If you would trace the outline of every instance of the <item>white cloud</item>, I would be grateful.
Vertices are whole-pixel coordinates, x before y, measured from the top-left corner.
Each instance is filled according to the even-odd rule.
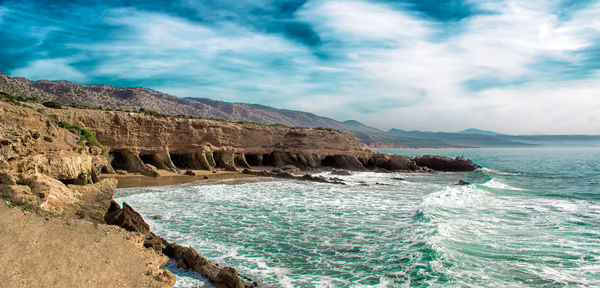
[[[48,80],[61,80],[68,79],[75,82],[83,83],[87,81],[86,75],[69,65],[72,61],[71,59],[55,58],[53,59],[41,59],[30,62],[27,66],[12,70],[9,74],[21,77],[25,77],[32,80],[39,80],[43,79]]]
[[[436,24],[414,18],[408,12],[366,2],[346,2],[330,1],[307,5],[301,16],[318,27],[320,34],[330,37],[341,37],[349,60],[341,65],[361,80],[349,91],[342,91],[328,96],[340,101],[355,103],[346,107],[351,109],[374,102],[386,103],[391,98],[405,99],[410,105],[405,107],[392,105],[373,114],[356,112],[354,118],[382,128],[398,127],[407,129],[456,130],[474,127],[519,133],[553,132],[570,133],[600,133],[600,121],[590,108],[598,106],[598,93],[586,86],[598,87],[598,80],[568,81],[548,83],[538,75],[547,72],[534,69],[532,65],[544,58],[562,61],[578,61],[578,55],[573,52],[590,47],[599,35],[600,4],[577,12],[565,21],[553,14],[557,3],[544,1],[525,2],[519,1],[485,2],[485,9],[494,13],[484,14],[461,21],[458,35],[433,40]],[[468,90],[464,81],[483,78],[529,83],[519,87],[491,88],[478,92]],[[392,19],[402,22],[409,18],[410,33],[401,35],[393,27],[399,26]],[[384,40],[379,46],[361,45],[363,38]],[[325,111],[321,108],[318,112],[335,117],[336,111]],[[365,28],[357,27],[364,24]]]
[[[303,10],[298,13],[299,17],[304,20],[312,21],[314,26],[320,28],[322,34],[327,34],[328,30],[332,30],[336,34],[348,35],[350,37],[356,37],[355,40],[368,40],[370,39],[395,41],[414,40],[428,35],[430,31],[425,22],[416,19],[406,14],[390,9],[384,5],[358,1],[339,1],[312,2],[305,5]]]

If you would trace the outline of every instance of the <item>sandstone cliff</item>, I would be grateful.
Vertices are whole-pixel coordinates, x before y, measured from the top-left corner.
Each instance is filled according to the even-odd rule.
[[[307,170],[325,167],[353,170],[416,171],[427,171],[426,164],[421,167],[407,156],[376,153],[364,149],[352,134],[333,130],[277,127],[254,124],[243,124],[203,119],[186,119],[132,112],[77,109],[73,108],[55,109],[47,108],[43,112],[56,121],[66,121],[80,125],[90,129],[109,151],[111,164],[107,166],[106,172],[118,169],[154,176],[158,174],[155,169],[177,171],[181,169],[224,169],[232,171],[255,167],[277,167],[294,166],[300,169]],[[452,162],[457,161],[449,158],[437,157],[442,161]],[[474,166],[465,168],[472,170],[478,166]]]
[[[108,164],[108,157],[102,155],[100,148],[86,146],[81,137],[57,126],[55,122],[33,109],[0,102],[0,189],[4,198],[17,204],[39,209],[56,214],[85,218],[100,221],[109,204],[117,182],[110,179],[98,181],[97,175],[100,169]]]
[[[64,120],[81,125],[93,131],[99,141],[107,147],[112,158],[112,166],[116,169],[122,169],[132,172],[140,172],[151,175],[149,164],[159,169],[173,170],[182,169],[211,169],[220,168],[231,170],[261,166],[271,166],[276,167],[292,165],[302,169],[310,169],[325,166],[357,170],[364,169],[368,166],[372,155],[371,151],[363,150],[352,134],[337,131],[313,129],[274,127],[255,124],[243,124],[201,119],[184,119],[173,117],[163,117],[130,112],[73,109],[48,109],[44,112],[55,120]]]

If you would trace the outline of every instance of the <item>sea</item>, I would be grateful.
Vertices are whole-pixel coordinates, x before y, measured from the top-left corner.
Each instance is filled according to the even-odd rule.
[[[324,171],[321,176],[342,178],[348,185],[341,185],[263,178],[157,187],[118,189],[115,197],[132,205],[150,224],[152,231],[182,245],[191,246],[219,266],[231,266],[264,287],[600,287],[600,148],[476,148],[470,149],[391,149],[379,151],[412,156],[425,155],[463,156],[483,167],[473,172],[397,173],[355,172],[347,176],[330,175]],[[176,287],[213,287],[198,274],[179,270],[171,261],[167,268],[178,276]],[[470,185],[455,185],[459,180],[468,181]],[[151,219],[159,214],[162,219]]]

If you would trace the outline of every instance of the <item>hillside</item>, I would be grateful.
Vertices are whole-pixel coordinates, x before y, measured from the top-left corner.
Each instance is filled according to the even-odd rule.
[[[66,105],[93,107],[115,110],[137,111],[141,108],[169,115],[184,115],[205,118],[217,118],[235,122],[242,121],[248,121],[266,124],[281,124],[292,127],[323,127],[352,132],[363,144],[377,146],[420,146],[431,147],[448,145],[442,142],[390,135],[387,135],[382,131],[353,120],[342,122],[329,118],[305,112],[274,108],[256,104],[231,103],[203,98],[182,98],[145,88],[124,88],[107,85],[83,85],[65,81],[50,81],[46,80],[32,81],[25,78],[13,77],[0,73],[0,90],[11,94],[26,97],[34,97],[42,101],[56,101]]]
[[[235,122],[247,121],[265,124],[280,124],[292,127],[322,127],[351,132],[361,143],[372,148],[417,147],[522,147],[545,146],[600,146],[600,136],[570,135],[509,135],[472,128],[457,132],[406,131],[398,129],[383,131],[354,120],[340,121],[305,112],[275,108],[258,104],[232,103],[202,98],[182,98],[145,88],[125,88],[106,85],[85,85],[64,81],[32,81],[25,78],[13,77],[0,73],[0,91],[27,98],[34,97],[42,101],[56,101],[66,105],[98,108],[114,110],[137,111],[141,108],[162,114],[191,116],[203,118],[215,118]]]

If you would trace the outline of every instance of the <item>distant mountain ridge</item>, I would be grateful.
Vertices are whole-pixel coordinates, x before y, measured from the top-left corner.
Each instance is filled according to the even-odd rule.
[[[175,116],[183,115],[207,118],[219,118],[234,122],[249,121],[267,124],[281,124],[293,127],[323,127],[352,132],[358,140],[368,146],[376,148],[405,147],[503,147],[558,146],[569,145],[582,146],[600,146],[600,136],[556,135],[548,135],[514,136],[472,128],[457,132],[441,132],[407,131],[396,129],[383,131],[354,120],[340,121],[306,112],[275,108],[258,104],[232,103],[203,98],[182,98],[146,88],[125,88],[106,85],[88,85],[78,84],[67,81],[50,81],[46,80],[34,81],[19,77],[10,77],[0,72],[0,90],[14,95],[37,98],[43,101],[56,101],[66,105],[72,104],[90,107],[100,107],[104,109],[137,111],[141,108]]]

